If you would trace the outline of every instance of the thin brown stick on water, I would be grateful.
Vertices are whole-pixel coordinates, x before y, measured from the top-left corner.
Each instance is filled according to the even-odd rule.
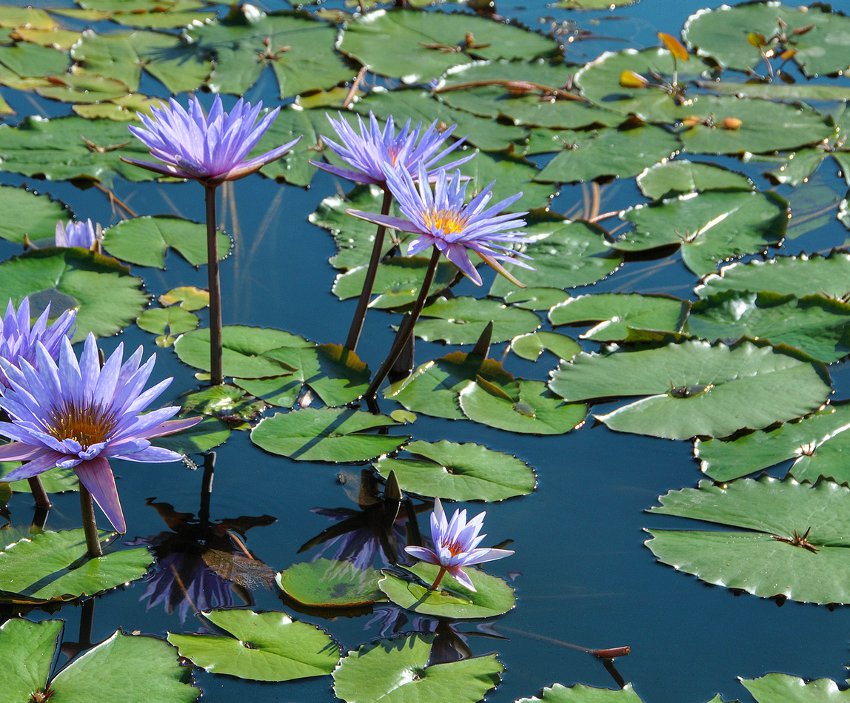
[[[376,374],[363,397],[370,398],[375,397],[381,384],[394,365],[398,357],[401,353],[407,341],[408,336],[413,334],[416,322],[423,309],[433,281],[441,254],[438,249],[434,247],[422,287],[413,308],[406,319],[399,328],[398,333],[389,354]]]
[[[97,182],[94,182],[94,186],[108,197],[111,206],[117,205],[122,210],[131,217],[138,217],[137,213],[133,210],[112,191],[108,188]]]
[[[222,363],[222,321],[219,266],[217,247],[216,216],[216,206],[215,202],[216,186],[212,185],[205,185],[208,268],[208,283],[210,302],[210,369],[212,385],[219,385],[223,382]]]
[[[33,476],[28,479],[28,483],[35,502],[36,507],[42,509],[49,509],[52,505],[48,493],[47,493],[39,476]]]
[[[346,96],[342,104],[342,108],[346,109],[350,106],[356,96],[359,87],[366,75],[368,70],[364,65],[359,71],[352,83]],[[361,5],[361,12],[365,12],[364,11]]]
[[[86,539],[88,558],[97,558],[102,556],[102,551],[97,528],[92,498],[88,490],[81,484],[79,487],[79,492],[83,526]]]
[[[345,346],[349,351],[355,352],[362,330],[371,296],[378,267],[380,262],[386,230],[385,225],[379,225],[377,229],[369,263],[364,282],[346,341]],[[385,189],[382,205],[381,214],[385,216],[388,215],[392,200],[392,196],[388,189]]]

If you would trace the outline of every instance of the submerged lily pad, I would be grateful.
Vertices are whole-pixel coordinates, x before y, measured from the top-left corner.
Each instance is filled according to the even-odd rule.
[[[506,341],[520,334],[533,331],[540,326],[540,319],[533,312],[512,307],[490,300],[467,297],[448,298],[440,298],[425,307],[415,327],[416,336],[426,341],[441,341],[451,344],[472,344],[476,342],[487,325],[493,323],[492,343]]]
[[[69,600],[113,589],[142,577],[154,559],[145,547],[109,552],[98,558],[90,559],[86,557],[87,547],[83,528],[55,532],[47,531],[13,543],[0,552],[0,592],[8,598],[21,602]],[[102,532],[101,539],[111,537],[110,533]]]
[[[283,612],[255,612],[248,610],[214,610],[202,612],[203,617],[215,626],[226,632],[230,636],[168,634],[168,641],[179,649],[180,655],[189,659],[196,665],[211,673],[222,674],[258,681],[286,681],[330,674],[339,659],[339,648],[325,632],[315,626],[293,620]]]
[[[779,421],[793,420],[817,409],[832,391],[823,367],[744,342],[733,348],[701,342],[685,342],[658,348],[608,354],[580,354],[554,372],[549,386],[554,392],[572,402],[590,399],[629,396],[648,396],[597,417],[611,429],[674,439],[685,439],[698,435],[724,437],[744,428],[760,429]]]
[[[385,595],[376,587],[382,574],[373,568],[361,569],[352,562],[327,559],[317,559],[316,561],[294,564],[276,575],[276,583],[289,597],[303,605],[324,608],[345,608],[371,605],[377,601],[385,600]]]
[[[451,692],[452,703],[479,703],[486,693],[498,685],[503,667],[494,654],[439,664],[429,664],[435,635],[412,634],[361,646],[358,650],[349,652],[333,673],[335,695],[348,703],[414,703],[445,699],[447,690]]]
[[[382,434],[364,434],[366,430],[389,427],[399,424],[390,417],[352,410],[307,408],[283,414],[279,413],[261,421],[250,434],[252,442],[266,451],[300,461],[351,462],[367,461],[399,448],[409,438]]]
[[[652,508],[649,512],[705,521],[722,525],[726,530],[647,530],[653,538],[645,544],[659,560],[709,583],[742,590],[761,597],[783,596],[801,602],[850,604],[850,567],[845,550],[850,546],[850,489],[825,481],[813,486],[788,479],[780,481],[766,476],[757,481],[742,479],[722,487],[703,480],[698,488],[670,492],[661,498],[661,506]]]
[[[530,493],[536,488],[536,479],[533,469],[516,457],[489,449],[482,445],[469,443],[461,444],[445,441],[433,443],[414,441],[404,447],[411,457],[383,458],[374,465],[377,471],[386,478],[393,471],[402,490],[424,496],[445,498],[459,501],[480,500],[490,502]]]

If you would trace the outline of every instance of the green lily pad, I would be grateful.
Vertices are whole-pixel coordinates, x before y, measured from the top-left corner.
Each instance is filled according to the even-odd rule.
[[[377,471],[386,478],[394,471],[401,490],[423,496],[444,498],[460,501],[480,500],[488,502],[499,501],[512,497],[531,493],[536,487],[535,471],[522,461],[511,455],[493,451],[482,445],[469,443],[461,444],[445,441],[433,443],[414,441],[403,448],[411,457],[396,458],[384,457],[374,465]]]
[[[773,345],[783,344],[800,350],[813,358],[826,363],[833,363],[850,354],[850,305],[818,295],[800,298],[768,292],[755,293],[749,292],[727,291],[702,300],[694,304],[687,322],[687,331],[693,335],[711,341],[719,340],[732,341],[743,338],[767,341]]]
[[[106,230],[103,245],[105,250],[120,260],[137,265],[165,269],[165,258],[167,250],[172,249],[194,266],[199,266],[207,263],[207,243],[206,226],[179,218],[161,216],[157,217],[144,216],[122,221]],[[217,232],[217,246],[220,260],[228,256],[231,244],[230,237],[222,232]]]
[[[758,703],[838,703],[850,701],[850,690],[840,690],[834,681],[829,679],[820,679],[807,681],[787,674],[771,673],[756,679],[749,680],[741,678],[741,683],[750,693]]]
[[[64,469],[56,467],[38,475],[42,485],[47,493],[59,493],[79,490],[79,484],[73,469]],[[27,479],[14,481],[7,484],[13,492],[29,493],[31,490]],[[4,476],[14,469],[20,467],[20,462],[0,462],[0,483]]]
[[[0,552],[0,591],[8,598],[22,602],[36,602],[70,600],[116,588],[128,582],[142,578],[154,559],[145,547],[108,552],[96,559],[86,558],[87,548],[83,529],[47,531],[13,543]],[[101,539],[111,537],[110,533],[102,532]]]
[[[394,257],[381,262],[376,274],[373,289],[374,296],[369,304],[369,308],[390,309],[411,305],[416,299],[423,284],[430,257]],[[344,300],[359,297],[364,284],[368,266],[359,266],[337,276],[332,291],[339,299]],[[440,260],[429,294],[434,295],[446,289],[458,274],[457,268],[448,260]]]
[[[163,307],[167,307],[178,304],[180,308],[189,311],[197,311],[205,308],[209,306],[209,291],[193,286],[179,286],[158,297],[158,301]]]
[[[53,27],[20,26],[15,28],[15,34],[20,40],[46,47],[51,47],[65,51],[69,51],[73,44],[80,40],[81,32],[74,31]]]
[[[826,257],[805,255],[777,257],[763,261],[756,260],[742,264],[733,264],[722,268],[718,274],[709,276],[694,290],[699,297],[704,298],[723,291],[771,291],[776,293],[801,297],[820,294],[839,299],[850,291],[850,253],[837,251]]]
[[[182,413],[189,415],[203,415],[221,419],[237,429],[250,429],[250,423],[256,421],[265,408],[265,403],[254,399],[242,389],[228,384],[220,384],[189,393],[182,398]]]
[[[0,12],[0,27],[8,27],[15,28],[25,26],[29,26],[41,29],[51,29],[57,26],[56,21],[44,10],[31,7],[26,7],[4,6]]]
[[[478,619],[501,615],[513,609],[515,602],[514,590],[502,579],[489,575],[474,566],[464,569],[477,590],[472,591],[463,586],[447,572],[438,589],[432,591],[418,581],[431,585],[440,570],[438,566],[420,561],[408,570],[417,576],[420,581],[406,580],[388,571],[379,582],[379,588],[390,600],[399,606],[420,614],[457,619]]]
[[[303,382],[293,374],[288,374],[270,378],[252,379],[234,379],[235,384],[263,402],[277,407],[292,408],[297,401],[303,387]]]
[[[142,288],[142,280],[132,276],[113,259],[77,248],[69,249],[51,248],[31,251],[0,264],[0,300],[12,299],[16,304],[26,295],[44,304],[53,300],[52,311],[56,314],[69,307],[77,307],[75,342],[81,340],[91,331],[98,337],[111,336],[132,323],[146,307],[148,299]]]
[[[212,53],[215,57],[215,71],[208,84],[213,91],[241,95],[259,80],[265,68],[271,67],[277,81],[280,98],[315,90],[332,87],[353,77],[355,72],[334,49],[336,31],[330,24],[289,13],[245,17],[192,27],[188,31],[189,39],[201,53]]]
[[[582,353],[555,371],[549,385],[553,391],[570,402],[599,398],[630,396],[647,396],[599,417],[610,429],[673,439],[685,439],[699,435],[724,437],[742,429],[760,429],[777,422],[795,419],[816,410],[831,392],[823,367],[744,342],[734,348],[691,341],[657,348],[603,355]]]
[[[635,176],[649,166],[672,156],[681,146],[677,136],[660,127],[644,125],[625,129],[601,129],[584,132],[564,132],[562,136],[564,147],[542,170],[535,180],[546,183],[572,183],[593,180],[604,177],[626,178]]]
[[[5,218],[0,224],[0,237],[12,242],[23,243],[26,236],[32,241],[53,238],[57,221],[65,221],[73,217],[66,205],[45,195],[39,195],[22,188],[0,186],[0,206],[6,212],[15,213],[15,218]]]
[[[276,584],[291,598],[305,606],[325,608],[345,608],[371,605],[377,601],[386,600],[383,594],[376,585],[381,576],[380,572],[372,568],[362,569],[350,562],[327,559],[317,559],[316,561],[294,564],[276,575]]]
[[[251,439],[254,444],[271,453],[286,456],[297,461],[350,462],[367,461],[396,450],[406,441],[407,437],[382,434],[363,434],[366,430],[389,427],[399,424],[391,418],[360,411],[326,408],[320,409],[306,408],[284,414],[279,413],[263,420],[252,430]]]
[[[563,403],[560,398],[551,393],[543,382],[518,379],[507,384],[501,385],[480,381],[467,384],[459,393],[459,405],[466,418],[479,423],[517,433],[543,435],[563,434],[577,428],[584,422],[587,406],[580,403]]]
[[[712,190],[739,190],[750,191],[754,189],[752,181],[742,174],[711,164],[690,162],[686,160],[676,160],[653,165],[637,176],[637,184],[643,194],[656,200],[682,194]]]
[[[690,194],[647,206],[639,205],[626,211],[621,217],[634,225],[634,229],[617,239],[614,245],[619,251],[630,252],[644,251],[680,245],[683,262],[694,273],[701,275],[715,271],[718,263],[731,258],[758,252],[770,245],[778,245],[784,237],[788,220],[788,205],[785,200],[771,193],[760,193],[748,191],[711,191],[699,194]]]
[[[440,298],[425,307],[422,311],[422,315],[415,327],[416,336],[426,341],[443,341],[449,344],[472,344],[476,342],[487,325],[493,323],[492,343],[506,341],[520,334],[533,331],[540,326],[540,319],[533,312],[507,306],[496,301],[466,297],[449,298]]]
[[[213,417],[208,417],[192,427],[175,434],[156,439],[156,445],[186,455],[203,453],[225,443],[231,434],[230,428],[222,421]]]
[[[340,51],[356,59],[374,73],[399,79],[408,83],[421,83],[437,78],[449,68],[479,59],[528,59],[555,55],[558,46],[550,39],[517,26],[494,22],[468,14],[425,13],[406,10],[371,12],[348,24],[339,43]],[[404,52],[397,51],[397,47],[406,47]]]
[[[259,681],[286,681],[330,674],[339,660],[339,648],[325,632],[315,626],[293,620],[283,612],[269,612],[259,613],[247,610],[212,610],[201,613],[205,619],[228,634],[228,636],[168,634],[167,640],[179,649],[180,655],[189,659],[196,665],[212,673]]]
[[[813,486],[788,479],[781,481],[768,477],[757,480],[741,479],[721,488],[703,480],[698,488],[671,492],[660,498],[661,506],[652,508],[649,512],[705,521],[722,525],[725,530],[647,530],[652,537],[646,544],[658,560],[710,583],[742,590],[761,597],[783,596],[799,602],[850,604],[850,565],[844,551],[850,543],[850,527],[844,517],[850,504],[850,489],[825,481]],[[786,541],[795,539],[795,534],[806,539],[811,548]]]
[[[72,106],[73,111],[78,115],[87,119],[107,119],[119,122],[139,122],[137,112],[150,113],[152,108],[160,104],[161,100],[138,94],[128,94],[105,102],[90,104],[76,104]]]
[[[617,7],[623,7],[635,4],[638,0],[559,0],[551,6],[563,9],[574,10],[602,10],[606,9],[611,10]]]
[[[850,474],[845,459],[850,443],[850,404],[829,405],[828,407],[798,421],[785,423],[769,431],[756,431],[730,441],[714,440],[696,440],[694,447],[694,455],[700,462],[701,470],[716,481],[729,481],[770,467],[787,460],[795,460],[790,471],[799,480],[816,481],[820,476],[842,483],[850,482]]]
[[[521,289],[517,288],[506,293],[503,297],[506,303],[519,308],[538,311],[547,311],[571,297],[561,289],[547,288],[526,287]]]
[[[606,240],[604,229],[596,225],[580,221],[555,221],[536,223],[523,229],[533,240],[522,249],[531,259],[530,264],[534,267],[532,271],[506,262],[505,267],[526,286],[564,289],[593,284],[613,273],[622,264],[622,258]],[[496,276],[488,294],[502,297],[518,288],[502,276]]]
[[[778,101],[784,100],[789,101],[799,100],[804,101],[845,101],[850,100],[850,88],[844,85],[824,84],[820,83],[812,84],[795,83],[790,85],[779,82],[769,83],[742,83],[731,81],[713,81],[700,83],[700,87],[706,88],[715,93],[723,95],[735,95],[745,98],[755,98]]]
[[[580,345],[570,337],[558,333],[539,331],[518,336],[511,340],[510,348],[517,356],[530,361],[536,361],[544,351],[549,351],[561,359],[570,359],[582,350]]]
[[[515,703],[642,703],[641,699],[634,691],[630,683],[622,689],[618,690],[602,689],[579,684],[568,687],[556,683],[550,687],[544,688],[541,697],[526,698],[520,699]]]
[[[520,157],[509,154],[500,154],[479,152],[475,157],[461,166],[461,173],[471,178],[468,194],[470,199],[488,185],[493,184],[492,197],[494,203],[522,192],[522,197],[510,207],[514,210],[528,210],[547,206],[556,189],[550,184],[537,182],[538,168],[532,163]]]
[[[0,64],[20,78],[42,78],[65,73],[70,63],[67,53],[48,47],[44,47],[25,42],[7,46],[0,46]]]
[[[554,325],[572,325],[593,322],[593,327],[583,334],[581,338],[601,342],[628,340],[633,330],[644,330],[677,333],[681,331],[690,305],[681,299],[659,295],[603,293],[573,297],[557,305],[549,311],[550,322]]]
[[[500,683],[500,675],[504,668],[494,654],[446,663],[429,665],[434,635],[414,634],[364,645],[348,654],[333,673],[335,695],[348,703],[416,703],[444,699],[447,691],[451,692],[452,703],[476,703]]]
[[[34,91],[43,97],[64,102],[79,104],[96,104],[127,97],[128,93],[127,86],[119,80],[89,73],[84,70],[74,74],[63,74],[57,77],[52,77],[48,85],[35,87]]]
[[[36,623],[21,618],[12,618],[0,625],[0,654],[7,668],[4,677],[4,689],[0,696],[0,703],[14,703],[31,699],[31,693],[39,689],[44,690],[51,672],[55,651],[60,641],[63,628],[62,620],[49,620]]]
[[[139,317],[136,322],[141,329],[157,335],[156,344],[161,347],[167,347],[173,344],[177,335],[190,331],[198,327],[199,323],[198,317],[192,313],[179,307],[169,308],[152,308],[144,311]]]

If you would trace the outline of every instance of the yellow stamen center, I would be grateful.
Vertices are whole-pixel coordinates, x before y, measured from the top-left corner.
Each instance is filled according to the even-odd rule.
[[[441,231],[443,235],[448,235],[462,232],[465,228],[468,220],[460,215],[457,211],[451,210],[439,210],[433,209],[422,214],[427,227]]]
[[[100,405],[89,402],[79,405],[67,400],[60,405],[52,409],[47,429],[48,433],[59,440],[74,439],[85,448],[105,441],[116,427],[117,421],[116,417]]]

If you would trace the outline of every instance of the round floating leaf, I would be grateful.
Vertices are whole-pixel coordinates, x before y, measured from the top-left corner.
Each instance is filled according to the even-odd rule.
[[[647,530],[654,537],[645,544],[660,561],[710,583],[743,590],[761,597],[783,596],[801,602],[850,604],[850,562],[845,551],[850,545],[850,490],[825,480],[812,487],[789,478],[781,482],[767,476],[757,481],[742,479],[722,487],[703,480],[698,488],[671,492],[660,499],[661,506],[652,508],[650,512],[704,521],[749,531]]]
[[[790,472],[799,480],[815,481],[822,476],[844,484],[850,481],[850,472],[845,458],[850,446],[850,404],[829,405],[822,410],[798,421],[786,423],[771,431],[756,431],[729,442],[713,439],[695,441],[694,454],[700,460],[701,470],[716,481],[729,481],[770,467],[787,460],[795,460]]]
[[[198,327],[199,319],[192,313],[179,307],[169,308],[152,308],[143,312],[136,321],[140,328],[153,334],[158,334],[156,341],[158,346],[164,347],[171,346],[175,340],[175,336],[192,330]]]
[[[813,358],[826,363],[838,361],[850,352],[850,305],[818,295],[800,298],[768,292],[755,293],[749,292],[727,291],[695,303],[687,322],[687,329],[692,335],[712,341],[716,340],[733,341],[744,337],[756,340],[765,340],[773,345],[784,344],[802,351]]]
[[[754,680],[740,679],[742,685],[746,687],[757,703],[845,703],[850,700],[850,690],[840,690],[834,681],[829,679],[820,679],[807,681],[787,674],[771,673]]]
[[[501,615],[514,608],[515,602],[514,590],[502,579],[489,575],[474,566],[464,569],[477,590],[472,591],[464,587],[447,572],[438,589],[432,591],[426,586],[432,584],[440,569],[436,565],[420,562],[408,569],[418,578],[408,580],[387,571],[378,586],[390,600],[401,607],[420,614],[456,619],[477,619]]]
[[[389,11],[377,11],[364,15],[347,25],[339,44],[340,51],[355,58],[372,72],[411,83],[425,82],[437,78],[449,68],[479,59],[526,59],[554,55],[558,48],[551,39],[516,26],[495,22],[467,14],[424,13],[406,10]]]
[[[211,673],[224,674],[257,681],[286,681],[324,675],[332,672],[339,659],[339,648],[325,632],[315,626],[292,620],[286,613],[276,612],[259,613],[247,610],[213,610],[201,613],[205,619],[231,636],[187,635],[168,633],[168,641],[179,649],[180,655],[189,659],[196,665]]]
[[[240,378],[260,378],[278,376],[291,373],[294,368],[275,358],[268,353],[283,348],[313,347],[312,343],[296,335],[280,330],[234,325],[224,327],[222,331],[223,351],[222,363],[224,375]],[[209,329],[201,329],[182,335],[176,342],[175,351],[182,362],[196,368],[206,371],[210,370]]]
[[[429,665],[434,635],[413,634],[362,646],[356,651],[349,652],[333,673],[335,695],[348,703],[422,703],[429,701],[445,700],[449,691],[452,703],[477,703],[500,682],[500,675],[504,668],[494,654],[442,664]]]
[[[257,81],[267,67],[271,67],[277,80],[280,98],[288,97],[305,92],[332,87],[353,77],[355,72],[334,49],[336,30],[326,23],[287,13],[248,17],[191,27],[188,32],[189,39],[202,54],[210,53],[215,56],[215,71],[208,84],[213,91],[242,95]]]
[[[564,132],[562,137],[565,147],[545,167],[535,180],[546,183],[572,183],[592,180],[607,176],[626,178],[635,176],[647,167],[672,155],[680,149],[680,143],[676,135],[656,126],[646,125],[627,129],[603,129],[586,132]]]
[[[14,217],[4,218],[0,225],[0,237],[12,242],[23,243],[26,236],[32,241],[54,238],[57,220],[65,221],[72,217],[71,213],[63,203],[53,200],[48,196],[35,194],[24,189],[7,186],[0,186],[0,206],[6,213],[14,213]]]
[[[497,385],[480,379],[475,383],[470,383],[459,394],[459,404],[465,416],[471,420],[493,427],[519,433],[546,435],[564,434],[579,426],[584,420],[587,410],[586,405],[578,403],[564,404],[561,399],[548,391],[545,384],[539,381],[519,380],[503,385]]]
[[[413,457],[395,458],[384,457],[374,465],[382,476],[387,477],[393,471],[402,490],[424,496],[445,498],[458,501],[481,500],[490,502],[530,493],[536,488],[536,479],[533,469],[516,457],[489,449],[479,444],[461,444],[445,441],[433,443],[414,441],[405,446],[405,451]]]
[[[191,415],[207,415],[224,419],[237,429],[249,429],[249,423],[255,421],[266,407],[262,401],[255,401],[243,390],[227,384],[220,384],[187,394],[183,399],[182,407],[183,413]]]
[[[467,385],[480,376],[486,380],[504,383],[510,382],[514,378],[497,361],[486,359],[479,355],[454,352],[442,358],[428,362],[418,368],[409,376],[389,386],[384,393],[386,398],[396,400],[409,410],[437,417],[452,419],[465,419],[458,405],[458,394]]]
[[[580,345],[574,340],[568,336],[551,332],[539,331],[515,337],[511,342],[510,349],[519,357],[532,361],[536,361],[544,351],[549,351],[561,359],[570,359],[582,350]]]
[[[260,422],[251,433],[252,442],[266,451],[301,461],[354,462],[368,461],[382,455],[396,450],[406,441],[406,437],[362,433],[367,430],[393,426],[399,424],[389,417],[353,410],[306,408],[284,414],[277,414]]]
[[[386,599],[377,586],[382,574],[373,568],[363,569],[359,568],[349,561],[342,561],[327,559],[317,559],[316,561],[295,564],[276,575],[276,583],[288,596],[299,603],[312,607],[329,608],[345,608],[371,605],[375,602]]]
[[[690,270],[699,275],[715,271],[717,264],[730,258],[758,252],[772,244],[777,245],[785,235],[788,219],[788,203],[772,193],[759,193],[747,191],[710,191],[699,194],[690,194],[650,205],[639,205],[626,211],[621,217],[634,225],[634,229],[619,238],[614,246],[621,251],[635,252],[680,245],[683,261]]]
[[[206,226],[183,219],[170,217],[151,217],[145,216],[123,221],[106,230],[103,245],[106,251],[125,262],[164,269],[166,252],[172,248],[195,267],[207,263],[207,249]],[[225,259],[229,252],[231,243],[229,236],[219,231],[217,235],[217,245],[220,259]]]
[[[0,591],[15,599],[22,599],[26,602],[33,601],[68,600],[109,590],[142,577],[154,560],[145,547],[109,552],[100,558],[88,559],[84,529],[75,529],[56,532],[48,531],[13,543],[0,553]],[[101,537],[108,537],[110,533],[102,532]]]
[[[158,301],[164,307],[172,306],[179,303],[179,307],[189,311],[197,311],[209,306],[209,292],[204,289],[198,288],[194,286],[181,286],[171,290],[166,293],[159,296]]]
[[[73,74],[64,74],[60,77],[54,78],[47,86],[35,88],[35,92],[44,97],[60,101],[90,106],[100,104],[100,110],[109,101],[128,96],[126,85],[118,80],[84,72]],[[90,120],[98,115],[86,115]],[[76,110],[77,114],[83,114]]]
[[[38,689],[45,689],[51,670],[56,648],[61,638],[63,623],[58,620],[49,620],[36,623],[21,618],[13,618],[0,625],[0,657],[5,668],[3,689],[0,693],[0,703],[15,703],[31,700],[31,694]]]
[[[653,165],[637,176],[637,184],[643,194],[652,199],[656,200],[681,194],[711,190],[741,190],[750,191],[754,189],[752,181],[742,174],[712,164],[696,163],[684,160],[675,160]]]
[[[156,439],[156,445],[185,455],[202,453],[221,445],[229,438],[231,431],[229,427],[220,420],[213,417],[208,417],[192,427],[176,434]]]
[[[234,379],[235,384],[257,398],[270,405],[287,408],[293,407],[297,401],[303,387],[302,381],[293,374],[289,374],[270,378],[256,379]]]
[[[569,295],[559,289],[526,287],[522,289],[516,288],[504,295],[505,302],[516,307],[537,311],[548,310],[562,302],[569,299]]]
[[[762,261],[757,260],[742,264],[733,264],[722,268],[718,274],[709,276],[694,290],[699,297],[704,298],[722,291],[770,291],[780,294],[794,295],[800,297],[819,294],[839,298],[850,292],[850,255],[846,252],[835,252],[827,257],[801,255],[790,257],[778,257]]]
[[[724,437],[744,428],[760,429],[779,421],[788,421],[810,413],[822,404],[831,391],[825,372],[820,366],[747,343],[732,348],[703,342],[685,342],[658,348],[602,355],[582,353],[555,371],[549,385],[552,390],[569,401],[626,396],[649,396],[597,417],[611,429],[674,439],[685,439],[698,435]]]
[[[520,334],[533,331],[540,326],[540,319],[533,312],[507,306],[496,301],[469,297],[458,297],[450,299],[440,298],[425,307],[422,311],[422,316],[415,326],[415,335],[426,341],[443,341],[449,344],[474,344],[489,323],[493,322],[492,343],[506,341]]]
[[[382,261],[376,272],[373,289],[374,296],[369,304],[369,308],[390,309],[411,305],[416,299],[422,287],[430,257],[394,257]],[[332,292],[342,300],[359,297],[365,281],[368,266],[360,266],[338,275],[334,283]],[[441,260],[438,265],[435,277],[430,289],[430,295],[434,295],[446,289],[458,274],[457,268],[448,260]]]
[[[55,315],[65,308],[77,307],[75,342],[81,340],[91,331],[98,337],[112,336],[131,323],[142,313],[148,302],[148,297],[142,290],[142,280],[133,276],[115,260],[79,248],[67,249],[51,248],[31,251],[0,264],[0,300],[12,299],[17,304],[26,295],[43,306],[52,301],[52,311]]]
[[[613,250],[606,240],[604,229],[590,223],[579,221],[574,222],[557,221],[534,224],[523,229],[533,240],[524,247],[524,252],[531,257],[532,271],[506,262],[505,267],[527,287],[568,288],[592,284],[615,272],[622,262],[621,256]],[[518,288],[502,276],[496,276],[490,290],[490,296],[504,296]]]
[[[65,73],[70,62],[67,53],[48,47],[44,47],[25,42],[7,46],[0,46],[0,64],[7,69],[22,78],[42,78]]]
[[[658,295],[604,293],[579,296],[568,299],[552,308],[549,313],[550,322],[555,325],[594,323],[593,327],[583,334],[582,338],[602,342],[628,340],[633,329],[676,333],[681,331],[689,306],[687,302],[677,298]]]
[[[541,697],[526,698],[520,699],[515,703],[642,703],[641,699],[634,691],[631,684],[627,684],[623,689],[619,690],[600,689],[579,684],[567,687],[557,683],[552,686],[544,689]]]

